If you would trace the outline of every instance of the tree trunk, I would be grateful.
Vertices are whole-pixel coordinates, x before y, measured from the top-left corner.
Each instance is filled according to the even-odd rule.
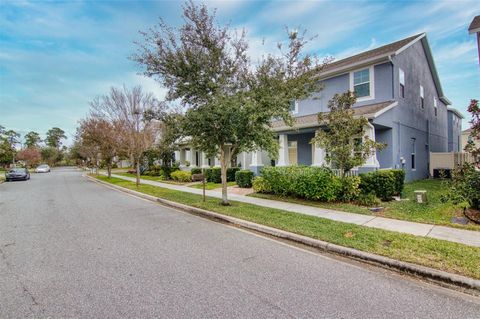
[[[112,166],[111,161],[108,161],[107,164],[107,174],[108,178],[111,178],[111,170]]]
[[[136,167],[136,186],[138,189],[138,187],[140,183],[140,161],[138,158],[135,163]]]
[[[221,146],[223,147],[220,147],[220,160],[221,170],[222,192],[222,200],[221,204],[226,206],[230,205],[228,200],[227,193],[227,170],[228,164],[230,160],[229,152],[225,151],[225,146]]]

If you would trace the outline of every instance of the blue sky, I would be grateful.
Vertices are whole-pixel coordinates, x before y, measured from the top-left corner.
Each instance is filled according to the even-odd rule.
[[[149,29],[162,17],[170,24],[177,25],[181,23],[181,1],[86,1],[36,2],[2,0],[0,4],[0,124],[23,134],[33,129],[43,136],[48,129],[54,126],[64,129],[71,140],[79,120],[87,114],[90,101],[96,96],[107,92],[111,86],[141,85],[161,99],[165,91],[154,81],[139,75],[140,68],[126,57],[135,52],[134,41],[141,40],[137,31]],[[276,43],[284,39],[284,27],[303,27],[318,37],[308,46],[308,50],[322,56],[344,57],[388,43],[421,32],[427,33],[445,94],[464,115],[470,98],[480,99],[480,76],[475,37],[467,32],[468,25],[474,16],[480,14],[480,1],[222,1],[205,1],[210,8],[216,8],[219,21],[240,29],[245,28],[249,37],[251,57],[255,58],[266,52],[274,52]]]

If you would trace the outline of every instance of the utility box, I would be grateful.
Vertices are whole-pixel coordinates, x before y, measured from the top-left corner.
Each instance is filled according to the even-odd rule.
[[[417,203],[422,203],[420,204],[427,203],[427,191],[425,190],[415,190],[414,193],[415,199]]]

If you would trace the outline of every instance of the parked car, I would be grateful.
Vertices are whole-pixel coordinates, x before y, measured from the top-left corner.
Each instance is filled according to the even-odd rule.
[[[35,167],[35,172],[38,173],[45,173],[50,172],[50,168],[49,165],[45,164],[43,164],[39,165],[36,169]]]
[[[30,178],[30,174],[27,168],[13,168],[11,169],[5,173],[6,181],[19,180],[29,180]]]

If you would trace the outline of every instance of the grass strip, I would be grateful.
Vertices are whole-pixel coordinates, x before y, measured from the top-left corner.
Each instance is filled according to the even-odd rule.
[[[441,196],[445,191],[445,182],[437,179],[430,179],[428,180],[421,180],[405,184],[403,195],[404,200],[398,201],[383,202],[379,205],[384,207],[384,211],[376,213],[371,212],[367,207],[363,207],[352,203],[344,203],[338,202],[328,203],[270,194],[252,193],[247,196],[287,202],[317,207],[342,211],[353,213],[383,217],[422,223],[441,225],[462,229],[480,231],[480,226],[472,223],[466,225],[451,223],[452,217],[459,217],[463,216],[462,211],[449,202],[445,203],[441,201]],[[414,194],[414,190],[426,190],[427,194],[428,202],[421,204],[416,202]]]
[[[207,197],[206,203],[202,201],[201,195],[192,194],[174,190],[143,184],[136,188],[135,183],[117,178],[108,178],[104,176],[98,176],[97,179],[116,185],[172,201],[238,218],[332,243],[388,257],[474,278],[480,279],[480,248],[431,238],[420,237],[329,220],[327,219],[244,203],[232,201],[230,206],[222,206],[216,198]]]
[[[206,184],[205,182],[205,189],[208,190],[212,190],[217,189],[222,187],[222,184],[220,183],[207,182]],[[198,184],[190,185],[191,188],[203,189],[203,186],[201,182]],[[233,186],[237,184],[234,182],[229,182],[228,181],[227,186]]]

